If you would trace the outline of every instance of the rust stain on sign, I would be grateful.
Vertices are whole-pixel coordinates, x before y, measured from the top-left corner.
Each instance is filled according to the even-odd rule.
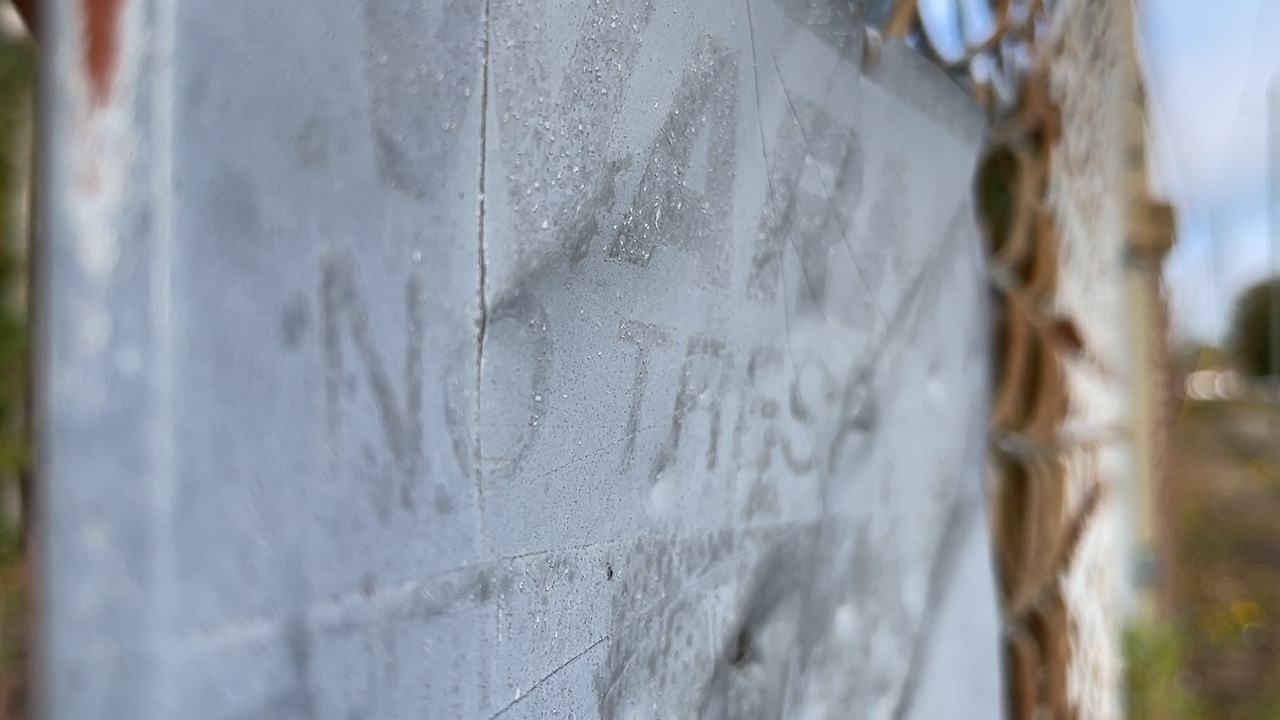
[[[91,101],[95,107],[100,107],[108,101],[112,93],[114,78],[119,61],[119,19],[126,0],[81,0],[83,26],[84,60],[85,70],[89,83]]]

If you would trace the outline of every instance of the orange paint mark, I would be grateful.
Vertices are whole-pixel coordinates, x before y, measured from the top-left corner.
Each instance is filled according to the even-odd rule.
[[[91,99],[94,106],[100,107],[109,100],[113,89],[114,77],[119,61],[119,21],[125,0],[80,0],[83,23],[83,44],[85,72],[89,81]]]

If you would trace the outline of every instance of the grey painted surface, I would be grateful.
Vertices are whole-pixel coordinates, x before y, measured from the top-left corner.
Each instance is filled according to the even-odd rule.
[[[276,3],[137,0],[124,4],[110,83],[88,71],[77,2],[53,3],[41,209],[41,332],[40,697],[47,718],[686,718],[998,717],[997,620],[981,501],[987,349],[981,258],[967,197],[981,120],[962,94],[925,62],[894,46],[864,75],[860,23],[843,0],[753,0],[749,3],[463,0]]]

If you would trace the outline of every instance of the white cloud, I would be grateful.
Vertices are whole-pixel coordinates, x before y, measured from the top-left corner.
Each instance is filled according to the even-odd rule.
[[[1176,328],[1181,334],[1214,340],[1223,336],[1233,300],[1245,286],[1268,274],[1267,171],[1268,91],[1280,62],[1280,3],[1273,0],[1220,0],[1211,4],[1180,0],[1147,0],[1143,1],[1142,36],[1148,78],[1155,189],[1173,200],[1179,208],[1179,238],[1166,266]]]
[[[1280,65],[1280,43],[1273,42],[1280,34],[1280,3],[1264,0],[1220,0],[1214,3],[1194,3],[1183,0],[1148,0],[1143,3],[1142,39],[1147,65],[1152,119],[1159,165],[1174,197],[1200,203],[1229,201],[1237,187],[1255,184],[1266,178],[1264,154],[1267,118],[1267,88]]]
[[[1165,266],[1166,278],[1170,291],[1175,331],[1181,336],[1221,341],[1226,331],[1234,301],[1243,289],[1271,274],[1277,260],[1269,251],[1265,205],[1255,196],[1235,206],[1224,207],[1207,214],[1188,213],[1179,219],[1183,229],[1176,252],[1171,255]]]

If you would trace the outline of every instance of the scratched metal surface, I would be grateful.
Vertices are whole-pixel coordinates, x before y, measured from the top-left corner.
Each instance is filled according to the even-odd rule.
[[[41,164],[39,311],[39,698],[44,718],[700,718],[995,717],[1000,714],[996,610],[981,497],[988,354],[980,252],[967,195],[980,129],[979,114],[937,70],[897,46],[863,69],[861,22],[844,0],[754,0],[726,5],[683,0],[385,0],[261,3],[244,0],[51,2]]]

